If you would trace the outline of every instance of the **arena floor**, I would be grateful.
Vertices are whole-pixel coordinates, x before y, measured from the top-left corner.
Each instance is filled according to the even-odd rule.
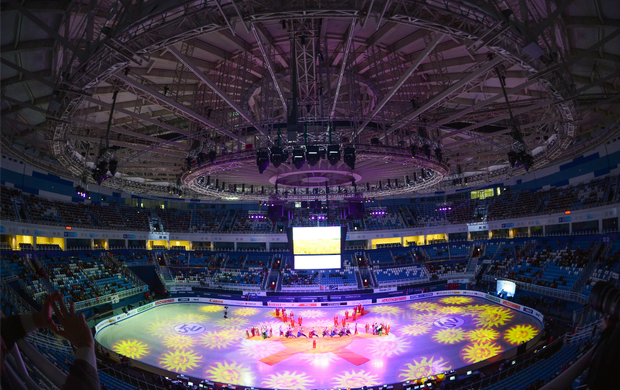
[[[478,297],[448,296],[401,303],[365,306],[365,314],[357,318],[358,335],[314,339],[278,337],[283,320],[276,317],[274,308],[229,307],[229,319],[223,319],[223,306],[192,303],[179,303],[160,306],[103,329],[95,336],[98,342],[109,349],[147,364],[175,372],[216,382],[281,389],[342,388],[369,386],[415,379],[466,366],[499,354],[533,338],[542,331],[542,324],[533,317]],[[321,334],[323,329],[334,325],[334,316],[344,317],[345,308],[352,314],[352,307],[292,309],[295,317],[301,314],[306,335],[313,327]],[[246,339],[246,328],[265,325],[273,329],[273,338],[264,339],[260,336]],[[365,323],[383,323],[390,326],[389,335],[372,335],[365,332]],[[350,320],[352,332],[356,324]]]

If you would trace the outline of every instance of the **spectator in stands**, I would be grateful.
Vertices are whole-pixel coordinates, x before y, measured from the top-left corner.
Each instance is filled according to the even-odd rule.
[[[0,325],[1,347],[0,360],[2,376],[2,388],[8,389],[12,387],[6,375],[5,359],[12,349],[17,341],[25,337],[30,333],[38,329],[49,329],[64,337],[72,343],[76,348],[74,363],[63,387],[64,390],[77,389],[100,389],[95,356],[95,343],[90,329],[82,312],[78,315],[75,311],[75,307],[72,302],[69,311],[65,306],[60,293],[56,292],[46,300],[40,312],[26,315],[18,315],[2,318]],[[52,318],[53,312],[62,326],[63,330],[59,330]]]

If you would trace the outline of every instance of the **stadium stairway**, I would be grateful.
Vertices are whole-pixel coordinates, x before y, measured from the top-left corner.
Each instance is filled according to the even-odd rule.
[[[160,266],[161,273],[163,277],[165,282],[171,282],[173,279],[167,266]]]
[[[587,282],[591,276],[597,268],[598,262],[596,261],[592,261],[587,265],[586,269],[582,273],[580,277],[573,287],[571,291],[581,293],[585,287]]]
[[[354,272],[356,277],[358,288],[359,289],[363,289],[363,287],[362,278],[359,270],[356,266],[356,268],[354,268]]]

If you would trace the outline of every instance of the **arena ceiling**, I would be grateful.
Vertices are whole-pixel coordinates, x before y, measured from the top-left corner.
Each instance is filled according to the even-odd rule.
[[[185,197],[263,199],[277,194],[300,198],[328,190],[334,196],[389,196],[484,183],[542,168],[555,161],[575,157],[618,134],[620,57],[620,11],[615,0],[553,0],[460,1],[364,0],[270,1],[212,0],[198,1],[162,0],[138,1],[5,1],[1,4],[2,149],[54,174],[67,175],[93,185],[103,175],[102,185],[152,196],[167,195],[171,187],[180,187]],[[338,145],[341,159],[294,166],[293,153],[316,147],[328,154],[328,145]],[[273,155],[279,146],[290,155],[281,165],[272,163],[261,174],[257,167],[257,151]],[[116,162],[116,173],[96,172],[97,165],[107,172],[110,160]],[[510,151],[519,156],[516,164],[508,159]],[[351,150],[355,150],[355,164],[350,164]]]

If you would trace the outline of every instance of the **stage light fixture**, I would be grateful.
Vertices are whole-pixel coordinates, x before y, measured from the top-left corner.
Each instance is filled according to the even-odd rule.
[[[280,147],[272,147],[271,150],[271,162],[275,168],[281,167],[280,166],[283,161],[284,163],[284,152],[282,148]]]
[[[522,160],[523,162],[523,166],[526,171],[529,172],[529,169],[533,166],[534,160],[533,156],[530,156],[532,155],[526,153]]]
[[[269,154],[267,150],[260,150],[257,152],[257,156],[256,163],[260,174],[261,174],[266,170],[269,165]]]
[[[215,160],[217,156],[217,152],[214,150],[213,150],[208,153],[208,158],[211,163],[213,163]]]
[[[310,166],[314,166],[320,161],[319,148],[318,146],[312,145],[307,147],[306,154],[306,160]]]
[[[415,158],[417,150],[417,145],[411,145],[410,147],[411,153],[411,157],[414,158]]]
[[[339,162],[341,157],[340,153],[340,149],[339,145],[329,145],[327,151],[327,158],[330,164],[330,165],[334,166],[335,165]]]
[[[511,167],[514,168],[517,162],[517,153],[513,151],[511,151],[506,155],[508,155],[508,159]]]
[[[118,163],[116,159],[111,159],[109,162],[109,166],[108,168],[110,172],[111,175],[114,176],[116,174],[117,170]]]
[[[347,166],[351,169],[355,169],[356,153],[356,149],[350,146],[348,146],[344,148],[344,153],[343,160]]]
[[[297,169],[301,169],[305,163],[305,155],[303,149],[299,148],[295,148],[293,151],[293,163],[294,165]]]

